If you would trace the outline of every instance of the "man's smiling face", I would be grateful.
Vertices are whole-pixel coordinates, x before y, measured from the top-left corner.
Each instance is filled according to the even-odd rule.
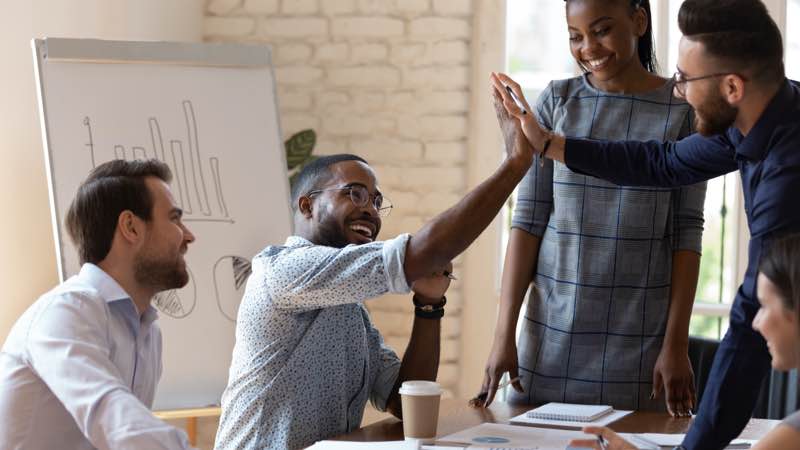
[[[381,227],[381,220],[374,204],[375,197],[380,195],[375,174],[369,166],[359,161],[344,161],[329,166],[330,177],[326,183],[318,188],[319,192],[311,197],[313,240],[315,244],[342,248],[349,244],[363,244],[372,242],[376,239]],[[352,194],[350,188],[364,188],[370,197],[364,206],[357,206],[351,198]]]

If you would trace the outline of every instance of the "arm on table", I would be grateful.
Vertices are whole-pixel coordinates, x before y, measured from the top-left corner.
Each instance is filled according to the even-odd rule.
[[[673,253],[673,260],[670,304],[665,338],[653,371],[653,396],[658,399],[662,391],[666,391],[665,400],[669,414],[676,416],[689,415],[696,407],[696,395],[694,383],[694,374],[688,356],[688,339],[689,323],[694,301],[700,262],[700,255],[694,251],[680,250]]]
[[[398,418],[402,418],[402,410],[399,389],[403,382],[409,380],[424,380],[435,381],[437,377],[440,353],[440,343],[441,319],[419,317],[415,316],[410,339],[401,363],[397,379],[387,400],[386,409]],[[423,304],[435,304],[440,303],[449,286],[451,279],[441,273],[437,273],[417,280],[412,287],[419,302]],[[452,264],[448,264],[444,269],[448,271],[452,270]]]
[[[671,196],[673,221],[672,240],[673,254],[672,263],[670,300],[666,332],[660,353],[653,371],[653,393],[656,398],[666,389],[665,399],[668,411],[674,416],[688,415],[697,408],[693,369],[688,356],[689,326],[698,280],[704,221],[704,211],[706,184],[700,183],[674,189]]]

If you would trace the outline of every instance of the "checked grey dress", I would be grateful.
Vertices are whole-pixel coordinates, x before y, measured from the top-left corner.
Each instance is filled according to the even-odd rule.
[[[701,251],[705,183],[676,189],[640,187],[621,187],[600,179],[573,172],[563,164],[547,159],[542,168],[536,160],[520,185],[512,226],[542,238],[531,296],[528,301],[518,345],[519,371],[525,392],[521,394],[511,390],[510,402],[521,403],[561,402],[611,405],[619,409],[664,409],[663,400],[648,400],[652,387],[652,371],[661,348],[668,316],[673,251],[682,250]],[[607,140],[677,140],[691,133],[693,116],[687,103],[672,97],[672,81],[651,92],[633,95],[607,93],[596,90],[584,76],[551,82],[537,101],[536,112],[544,126],[566,136]]]

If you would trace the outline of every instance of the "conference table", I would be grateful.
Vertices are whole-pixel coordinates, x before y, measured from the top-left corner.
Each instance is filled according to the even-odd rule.
[[[467,405],[467,401],[462,399],[443,399],[440,405],[437,436],[442,437],[487,422],[509,424],[509,419],[530,410],[532,406],[518,406],[496,401],[488,408],[473,408]],[[639,433],[685,433],[691,422],[691,418],[673,418],[666,413],[637,411],[608,426],[618,432]],[[380,441],[403,440],[402,421],[392,417],[335,437],[334,440],[353,441]],[[746,439],[759,439],[780,422],[776,420],[758,419],[751,419],[740,437]]]

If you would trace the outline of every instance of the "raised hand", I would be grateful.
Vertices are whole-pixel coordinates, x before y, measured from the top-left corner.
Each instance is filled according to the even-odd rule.
[[[511,117],[516,118],[524,135],[537,154],[540,153],[544,147],[544,142],[550,138],[550,133],[539,124],[528,103],[518,83],[506,75],[501,73],[493,73],[490,77],[492,91],[496,106],[498,97],[506,114]],[[524,110],[518,106],[512,97],[507,91],[506,86],[510,88],[523,105]],[[500,119],[500,114],[498,111],[498,119]],[[507,138],[507,147],[509,142]],[[501,121],[501,129],[503,125]],[[504,130],[504,138],[506,134]]]
[[[511,115],[504,106],[502,98],[495,88],[492,88],[493,102],[496,114],[501,131],[504,140],[507,156],[512,159],[517,159],[526,167],[530,166],[533,160],[534,151],[528,142],[521,128],[520,122]]]
[[[693,372],[686,347],[674,348],[667,346],[663,346],[655,364],[653,374],[653,389],[652,394],[653,398],[659,398],[662,392],[666,391],[665,401],[668,411],[672,416],[679,417],[690,416],[696,405],[696,397]]]

